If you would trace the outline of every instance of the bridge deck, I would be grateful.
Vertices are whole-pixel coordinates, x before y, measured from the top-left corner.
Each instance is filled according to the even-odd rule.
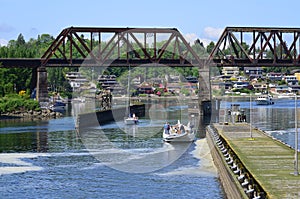
[[[129,64],[132,67],[138,67],[136,66],[143,67],[198,67],[204,65],[205,59],[201,60],[200,66],[196,60],[185,61],[187,60],[171,59],[162,59],[157,63],[147,59],[133,59],[129,60],[123,59],[105,60],[105,62],[98,61],[93,59],[76,59],[68,60],[56,58],[51,58],[44,67],[93,67],[91,66],[100,67],[128,67]],[[42,66],[42,58],[0,58],[0,67],[11,68],[17,67],[36,68]]]
[[[230,124],[228,125],[214,124],[219,134],[227,143],[230,148],[231,148],[248,171],[266,192],[269,198],[300,198],[300,175],[297,176],[293,175],[294,171],[294,150],[286,145],[270,137],[261,131],[257,130],[252,130],[252,135],[254,140],[249,139],[250,135],[250,128],[248,124],[242,123],[244,124]]]

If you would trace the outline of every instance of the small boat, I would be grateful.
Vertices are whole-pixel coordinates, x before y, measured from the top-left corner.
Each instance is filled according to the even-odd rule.
[[[191,128],[190,123],[190,122],[186,125],[181,124],[179,120],[178,121],[177,125],[169,126],[169,128],[164,128],[163,136],[163,140],[166,142],[193,142],[195,139],[195,133],[193,129]]]
[[[280,94],[277,96],[279,99],[286,98],[293,98],[296,96],[292,93],[283,93],[285,94]]]
[[[134,116],[136,115],[134,113],[131,117],[131,115],[125,118],[124,119],[124,123],[128,125],[138,124],[138,117]]]
[[[274,104],[273,99],[272,101],[272,96],[270,95],[262,95],[258,97],[255,99],[257,105],[270,105]]]
[[[138,117],[135,117],[137,116],[133,113],[131,116],[130,111],[130,88],[129,90],[130,86],[130,64],[129,66],[128,79],[127,92],[129,96],[127,99],[126,114],[130,113],[129,114],[129,116],[124,118],[124,122],[127,126],[128,125],[138,124]]]
[[[66,103],[59,101],[55,101],[54,104],[50,104],[49,109],[55,112],[63,112],[67,109],[65,109],[66,105]]]

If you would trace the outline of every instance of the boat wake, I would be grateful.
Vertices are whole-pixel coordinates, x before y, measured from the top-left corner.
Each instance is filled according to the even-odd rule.
[[[1,163],[0,172],[0,177],[1,175],[17,173],[21,173],[29,171],[39,171],[43,169],[42,167],[36,166],[35,166],[31,163],[24,160],[22,159],[28,159],[35,158],[39,156],[43,156],[43,154],[37,154],[19,153],[3,153],[5,154],[0,154],[0,165]]]
[[[210,152],[209,146],[208,145],[206,139],[202,139],[195,141],[196,146],[195,147],[195,148],[191,153],[193,157],[199,160],[197,164],[195,165],[182,166],[171,171],[164,173],[157,173],[157,175],[163,176],[184,175],[200,176],[211,177],[216,177],[217,175],[217,170],[214,165],[213,162]]]

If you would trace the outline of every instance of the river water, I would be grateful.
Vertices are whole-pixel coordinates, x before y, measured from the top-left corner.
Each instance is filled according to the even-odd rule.
[[[97,127],[92,127],[81,132],[75,131],[75,123],[70,111],[63,118],[46,121],[34,121],[4,120],[0,121],[0,198],[181,198],[224,198],[224,194],[221,188],[215,167],[213,166],[208,147],[205,139],[199,139],[191,144],[172,144],[164,143],[161,138],[161,128],[165,121],[161,114],[167,114],[169,121],[175,123],[177,118],[184,118],[187,111],[187,106],[173,106],[168,104],[167,107],[152,107],[148,117],[142,118],[138,127],[126,127],[118,123],[111,123]],[[99,137],[105,137],[108,141],[99,143]]]
[[[214,166],[209,151],[205,138],[198,138],[193,144],[172,144],[164,143],[161,138],[161,129],[166,117],[174,124],[178,118],[187,118],[187,106],[175,106],[168,104],[151,107],[147,117],[141,118],[139,126],[126,127],[121,123],[111,123],[96,127],[92,127],[79,132],[75,128],[75,124],[71,109],[63,118],[46,121],[6,120],[0,121],[0,198],[179,198],[225,198]],[[240,104],[240,108],[246,111],[247,121],[251,120],[252,125],[264,130],[269,134],[294,147],[295,139],[295,103],[293,99],[277,100],[274,105],[266,106],[258,106],[246,99],[233,99],[222,100],[221,109],[226,110],[234,103]]]

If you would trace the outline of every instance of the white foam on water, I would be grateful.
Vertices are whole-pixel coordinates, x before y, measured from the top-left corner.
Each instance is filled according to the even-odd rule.
[[[163,160],[167,153],[173,152],[174,148],[171,144],[165,144],[159,148],[149,148],[127,149],[113,148],[98,150],[91,150],[90,153],[92,155],[102,163],[99,165],[104,165],[112,167],[116,169],[128,172],[133,172],[132,169],[135,172],[141,171],[142,167],[143,169],[153,170],[147,167],[152,166],[157,169],[157,167],[162,167],[163,164],[166,164],[165,160]],[[147,163],[148,160],[151,163]]]
[[[29,162],[25,162],[27,161],[22,159],[26,159],[35,158],[39,156],[43,156],[46,154],[21,153],[2,153],[4,154],[0,154],[0,162],[5,164],[9,164],[11,165],[7,166],[0,167],[0,175],[10,174],[17,173],[21,173],[31,171],[39,171],[43,169],[44,168],[36,166]]]
[[[181,167],[169,172],[165,173],[158,173],[157,175],[163,176],[182,175],[204,176],[216,177],[217,175],[217,170],[213,162],[212,155],[211,157],[210,151],[206,138],[195,141],[196,146],[194,151],[191,152],[192,156],[200,160],[199,161],[198,163],[195,167],[194,165]]]
[[[200,160],[199,163],[199,169],[201,169],[201,170],[212,174],[213,175],[217,176],[217,170],[213,162],[213,159],[211,155],[209,146],[205,137],[204,139],[200,139],[195,142],[196,146],[194,151],[192,153],[194,157]]]

